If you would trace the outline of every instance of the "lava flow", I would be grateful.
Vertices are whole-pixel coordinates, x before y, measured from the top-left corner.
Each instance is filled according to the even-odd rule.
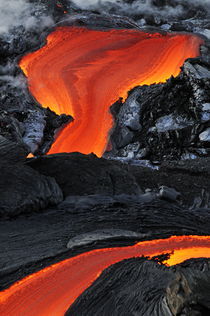
[[[97,249],[57,263],[27,277],[11,286],[11,287],[0,293],[0,315],[9,316],[17,315],[26,316],[41,316],[64,315],[67,310],[78,297],[98,278],[104,269],[118,262],[128,258],[146,256],[153,257],[162,254],[174,252],[164,264],[171,265],[177,264],[187,259],[202,257],[210,257],[210,236],[173,236],[167,239],[161,239],[157,240],[140,242],[132,246],[100,249]]]
[[[43,107],[47,107],[59,114],[64,113],[74,116],[74,122],[68,125],[58,136],[49,153],[68,152],[77,151],[86,154],[93,152],[100,157],[108,144],[109,132],[112,127],[112,118],[108,108],[120,97],[126,98],[128,90],[138,85],[149,84],[163,82],[172,75],[177,77],[184,62],[187,58],[199,56],[199,47],[204,41],[196,35],[147,33],[139,30],[112,30],[106,31],[75,27],[60,27],[48,36],[46,45],[37,51],[26,55],[20,62],[20,67],[28,78],[29,88],[32,94]]]

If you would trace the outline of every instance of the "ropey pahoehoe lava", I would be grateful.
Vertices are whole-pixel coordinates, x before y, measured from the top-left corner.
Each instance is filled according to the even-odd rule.
[[[0,293],[0,314],[7,316],[17,315],[44,316],[51,315],[62,316],[74,302],[100,275],[104,269],[116,263],[125,259],[144,256],[152,257],[161,254],[171,253],[170,258],[163,262],[169,266],[177,264],[191,258],[210,257],[210,236],[173,236],[167,239],[163,239],[140,242],[132,246],[97,249],[93,250],[57,263],[27,277],[11,286],[11,287]]]
[[[120,97],[126,98],[128,91],[138,85],[149,84],[163,82],[170,77],[178,75],[181,67],[187,58],[199,56],[199,48],[203,41],[200,37],[191,34],[159,33],[149,33],[138,30],[119,29],[103,30],[95,30],[83,27],[59,27],[48,36],[46,45],[40,49],[27,55],[21,59],[20,66],[28,78],[28,84],[31,93],[43,107],[48,107],[58,114],[65,113],[73,116],[74,122],[65,127],[59,134],[49,153],[70,152],[76,151],[87,154],[92,152],[101,157],[108,143],[109,132],[112,127],[112,118],[108,108]]]

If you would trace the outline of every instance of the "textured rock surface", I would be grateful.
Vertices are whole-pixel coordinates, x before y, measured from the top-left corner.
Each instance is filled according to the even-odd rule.
[[[58,204],[62,199],[62,193],[66,199],[60,206],[65,209],[66,205],[75,209],[89,209],[98,205],[102,206],[107,204],[118,203],[129,203],[130,201],[137,204],[152,201],[157,198],[163,199],[174,202],[189,208],[204,207],[210,207],[210,194],[209,187],[210,183],[208,158],[201,158],[193,161],[167,162],[163,163],[158,170],[124,164],[116,161],[109,161],[104,159],[100,159],[93,155],[86,156],[78,153],[53,155],[41,158],[29,159],[27,165],[23,165],[27,151],[24,146],[18,146],[2,137],[0,141],[1,154],[0,152],[1,162],[1,213],[5,215],[9,214],[12,216],[26,211],[30,213],[46,207],[51,204]]]
[[[105,270],[92,286],[83,293],[70,308],[66,315],[114,315],[129,315],[148,316],[152,315],[159,316],[190,315],[194,316],[196,315],[201,316],[210,313],[209,288],[210,269],[209,260],[206,264],[201,262],[200,267],[195,267],[192,261],[187,268],[182,267],[166,269],[166,267],[158,265],[153,262],[142,259],[130,259],[116,264]]]
[[[209,173],[210,175],[209,164],[209,158],[200,158],[193,160],[178,161],[165,162],[161,164],[159,170],[154,170],[147,168],[141,168],[137,166],[128,166],[128,168],[135,177],[137,182],[142,189],[145,190],[149,188],[153,190],[157,190],[161,186],[165,186],[174,189],[182,195],[179,198],[181,203],[182,203],[188,207],[210,207],[209,190],[210,180]]]
[[[209,158],[201,158],[193,161],[167,162],[163,163],[158,170],[155,170],[144,167],[130,165],[115,161],[100,159],[93,155],[86,156],[78,153],[60,154],[29,160],[28,164],[43,175],[54,177],[63,191],[65,197],[72,196],[72,198],[68,197],[67,203],[71,204],[78,208],[98,204],[102,205],[108,201],[113,201],[110,196],[123,194],[114,200],[117,201],[127,200],[129,195],[138,195],[142,193],[146,193],[147,189],[151,189],[154,194],[159,194],[162,186],[173,188],[180,194],[179,201],[188,207],[210,207],[210,192],[209,188],[210,184],[209,172]],[[140,196],[140,199],[146,199],[145,194]],[[90,196],[82,199],[80,195]],[[102,195],[101,201],[96,195]],[[192,182],[197,184],[192,186]],[[139,202],[137,197],[136,202]]]
[[[0,135],[0,209],[0,218],[10,217],[14,217],[22,213],[29,213],[57,204],[63,200],[63,193],[54,179],[40,174],[28,166],[24,165],[24,163],[29,152],[28,146],[25,145],[23,141],[19,140],[19,142],[14,142]]]
[[[28,156],[29,151],[26,145],[23,144],[25,143],[20,143],[20,144],[13,142],[4,137],[0,135],[0,157],[1,161],[9,162],[14,163],[20,161],[25,161],[27,154]]]
[[[24,276],[55,262],[95,248],[102,248],[132,244],[135,240],[163,238],[173,235],[208,235],[210,230],[210,216],[209,209],[201,209],[188,210],[173,203],[157,199],[149,202],[136,203],[136,201],[118,202],[105,203],[102,205],[91,206],[85,209],[81,208],[74,208],[72,204],[48,210],[42,213],[20,216],[14,220],[8,220],[0,221],[0,243],[3,250],[0,259],[0,267],[1,289]],[[125,233],[125,240],[122,233],[120,240],[112,239],[106,240],[98,238],[93,244],[85,245],[68,250],[67,245],[70,239],[75,238],[83,232],[90,232],[96,230],[110,229],[110,224],[113,229],[124,230],[131,230],[139,236],[134,239],[128,239]]]
[[[86,156],[78,153],[73,153],[71,154],[64,154],[52,155],[32,160],[28,163],[29,165],[41,173],[48,176],[54,177],[66,196],[71,195],[82,195],[101,194],[105,195],[128,194],[135,195],[140,193],[140,189],[137,184],[133,176],[128,174],[129,173],[118,165],[103,159],[99,159],[94,155],[90,155]]]
[[[106,156],[113,157],[124,157],[138,159],[146,158],[152,160],[190,159],[202,156],[209,156],[210,152],[210,142],[209,131],[210,117],[208,107],[210,99],[209,88],[210,90],[210,65],[203,57],[186,61],[181,73],[178,77],[169,79],[166,84],[156,84],[149,86],[138,87],[131,91],[126,101],[115,114],[116,123],[111,136],[111,140],[113,147],[112,152],[107,153]],[[116,108],[116,104],[112,106]]]
[[[72,249],[83,246],[92,244],[92,243],[100,241],[113,240],[117,240],[121,239],[126,240],[133,240],[145,238],[146,236],[142,234],[138,234],[138,233],[127,230],[113,229],[104,229],[102,230],[97,230],[79,235],[69,240],[67,247],[68,249]]]
[[[2,159],[0,159],[0,175],[1,173],[0,182],[0,217],[13,217],[21,213],[27,212],[28,213],[42,209],[48,206],[56,204],[62,201],[63,195],[61,190],[56,182],[53,178],[43,176],[31,168],[20,163],[10,163],[6,162]]]

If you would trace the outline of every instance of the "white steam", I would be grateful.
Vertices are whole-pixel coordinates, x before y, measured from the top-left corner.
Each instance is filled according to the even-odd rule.
[[[210,11],[210,0],[174,0],[177,5],[175,6],[165,6],[160,8],[154,5],[151,0],[135,0],[129,4],[122,0],[68,0],[70,4],[72,2],[82,9],[87,9],[98,10],[101,12],[112,12],[111,9],[115,13],[124,15],[151,14],[157,17],[174,17],[178,16],[181,17],[185,10],[182,4],[187,4],[188,8],[190,8],[194,5],[202,5],[205,9]],[[52,25],[53,22],[51,17],[45,13],[38,1],[34,3],[30,3],[29,0],[0,0],[0,35],[8,32],[13,27],[21,25],[27,30],[34,29],[38,27],[40,30],[48,26]],[[47,0],[50,1],[54,0]]]
[[[122,2],[118,0],[85,0],[87,1],[81,0],[73,0],[74,3],[79,7],[83,9],[88,9],[92,7],[92,8],[97,7],[99,7],[105,3],[111,3],[109,4],[113,3]]]
[[[38,11],[38,6],[35,7],[34,4],[29,3],[27,0],[0,0],[0,34],[8,33],[11,28],[16,26],[23,25],[26,30],[32,29],[36,27],[43,28],[51,24],[53,20],[49,16],[43,15],[40,16],[37,11]]]
[[[135,0],[131,3],[127,3],[122,0],[72,0],[76,5],[82,9],[99,10],[100,12],[107,11],[111,9],[115,9],[116,13],[128,15],[133,14],[151,14],[155,16],[163,17],[175,17],[180,16],[186,11],[183,5],[187,5],[190,10],[192,5],[198,5],[203,6],[206,10],[210,10],[210,0],[176,0],[176,6],[170,6],[158,7],[153,4],[152,0]]]

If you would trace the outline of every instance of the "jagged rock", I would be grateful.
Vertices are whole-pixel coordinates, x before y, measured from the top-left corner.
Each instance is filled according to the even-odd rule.
[[[199,139],[203,142],[210,142],[210,128],[209,128],[204,131],[199,135]]]
[[[140,193],[141,191],[133,176],[131,175],[118,165],[104,159],[100,159],[93,155],[85,155],[77,153],[67,154],[63,154],[51,155],[34,159],[28,162],[28,165],[43,174],[55,178],[57,182],[63,191],[64,196],[73,195],[82,195],[101,194],[106,195],[131,194],[135,195]]]
[[[179,77],[173,78],[173,77],[163,84],[155,84],[148,86],[137,87],[131,91],[125,103],[120,106],[114,117],[116,122],[111,135],[112,151],[104,154],[110,157],[133,157],[133,159],[143,159],[145,155],[142,156],[142,150],[146,151],[146,157],[153,161],[193,158],[200,156],[208,156],[210,147],[209,129],[210,117],[209,111],[210,93],[210,64],[205,57],[186,60]],[[135,126],[138,126],[138,130],[132,129],[128,122],[133,122],[135,119]],[[138,151],[131,145],[139,143],[139,149]],[[128,138],[125,132],[127,128],[131,136]],[[199,149],[205,149],[204,151]]]
[[[180,116],[175,117],[172,115],[168,115],[166,116],[160,117],[156,122],[155,124],[156,130],[154,130],[160,133],[160,132],[164,132],[172,130],[177,130],[182,129],[193,124],[191,120],[191,122],[186,119],[187,118],[179,117]]]
[[[16,112],[13,116],[12,114],[5,111],[0,111],[0,135],[11,141],[19,143],[23,143],[22,139],[25,131],[25,129],[22,123],[22,119],[24,116],[21,112],[18,119]]]
[[[126,146],[127,145],[132,142],[134,136],[134,132],[141,130],[140,119],[141,112],[140,108],[140,104],[136,101],[138,94],[138,89],[134,89],[132,93],[128,97],[123,105],[120,100],[114,104],[111,108],[111,112],[116,120],[116,124],[111,136],[111,140],[115,151],[116,146],[116,150]]]
[[[51,146],[54,141],[54,139],[56,136],[65,126],[73,121],[73,119],[70,115],[60,114],[62,115],[57,115],[48,108],[46,109],[45,110],[45,124],[46,122],[45,128],[43,132],[43,137],[42,141],[35,152],[35,155],[42,155],[46,153],[47,153]]]
[[[210,103],[204,103],[202,107],[202,110],[205,111],[210,112]]]
[[[41,112],[42,111],[34,111],[36,110],[28,112],[27,118],[24,122],[25,132],[23,137],[23,141],[30,149],[30,153],[35,153],[39,147],[40,144],[42,143],[44,130],[46,125],[45,118]]]
[[[62,201],[63,195],[61,190],[55,180],[52,178],[41,175],[37,172],[31,168],[20,163],[9,163],[1,158],[0,161],[0,175],[1,173],[0,182],[0,217],[13,217],[19,214],[24,213],[29,213],[33,211],[37,211],[51,205],[54,205]],[[11,148],[13,151],[14,149],[12,146]]]
[[[16,102],[15,105],[12,101],[12,104],[8,104],[7,110],[0,109],[0,134],[9,140],[25,145],[28,149],[28,151],[36,155],[44,154],[47,152],[54,141],[54,137],[56,133],[60,131],[66,124],[71,122],[73,118],[64,114],[59,116],[57,115],[49,109],[43,109],[36,104],[28,103],[24,104],[20,109],[16,109]]]
[[[202,266],[204,270],[202,271],[190,269],[185,270],[183,269],[176,273],[175,278],[169,285],[166,290],[166,300],[169,307],[173,315],[184,315],[197,316],[208,315],[210,312],[210,301],[209,297],[210,289],[210,285],[209,281],[210,275],[209,266],[209,262]]]

